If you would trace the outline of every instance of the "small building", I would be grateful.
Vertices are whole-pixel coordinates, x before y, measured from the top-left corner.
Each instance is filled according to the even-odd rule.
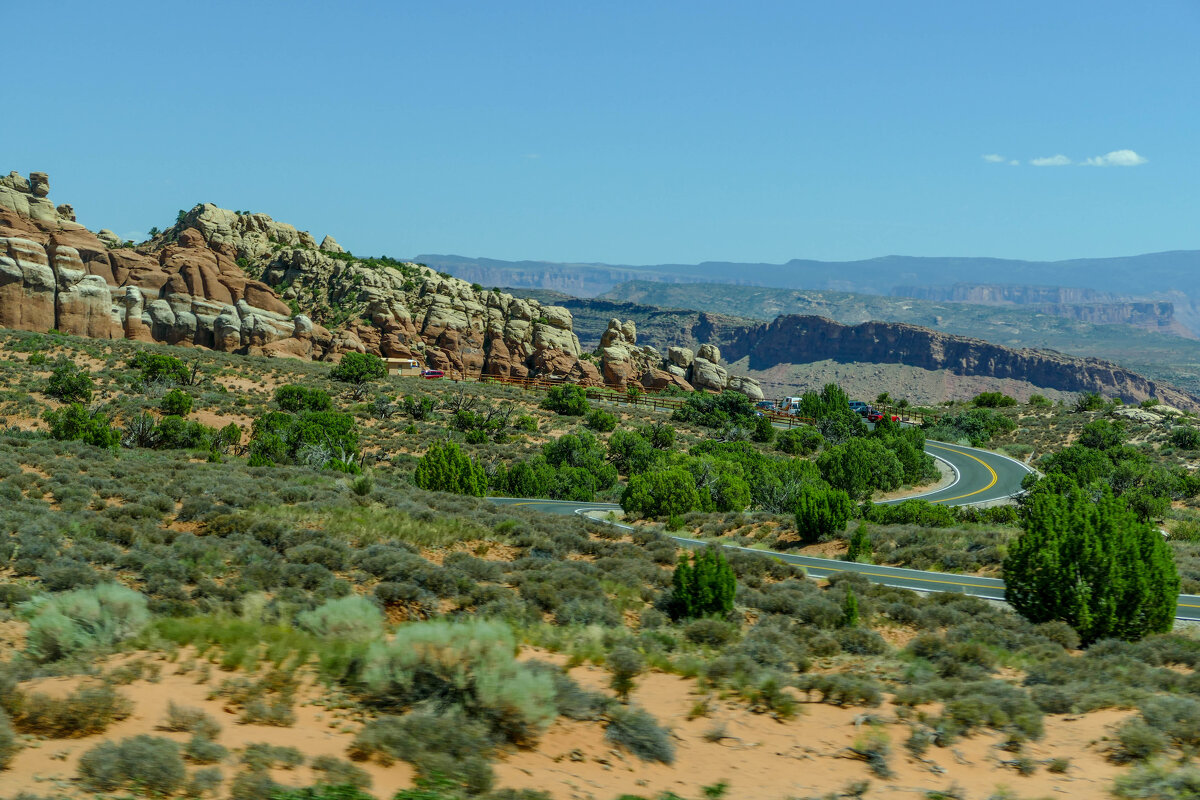
[[[423,368],[420,362],[415,359],[387,358],[385,361],[389,373],[400,375],[414,375],[420,372]]]

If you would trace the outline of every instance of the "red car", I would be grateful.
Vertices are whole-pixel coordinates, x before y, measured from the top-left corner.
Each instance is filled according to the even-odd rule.
[[[872,409],[866,416],[867,421],[873,423],[878,423],[886,416],[881,412]],[[889,419],[893,422],[898,422],[900,418],[896,415],[891,415]]]
[[[421,373],[421,377],[425,379],[439,379],[444,377],[444,371],[433,369],[426,369]]]

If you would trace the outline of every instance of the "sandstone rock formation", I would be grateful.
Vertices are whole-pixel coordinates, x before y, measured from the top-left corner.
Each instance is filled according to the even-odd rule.
[[[49,202],[49,177],[34,172],[28,180],[15,172],[0,178],[0,326],[32,330],[58,329],[67,333],[102,338],[124,338],[279,357],[331,360],[348,351],[373,352],[386,357],[415,358],[430,367],[476,376],[482,374],[509,376],[552,375],[588,383],[601,383],[600,370],[582,358],[569,310],[496,292],[478,292],[469,284],[415,264],[388,259],[355,259],[329,235],[319,245],[310,234],[261,214],[241,214],[204,203],[183,214],[174,226],[134,249],[106,228],[94,234],[75,221],[72,207]]]
[[[798,364],[829,360],[846,363],[897,363],[929,370],[946,370],[956,374],[1021,380],[1040,387],[1070,392],[1094,392],[1136,403],[1152,397],[1179,408],[1200,412],[1200,400],[1180,390],[1151,380],[1115,364],[1094,358],[1075,357],[1048,350],[1014,349],[973,338],[951,335],[932,329],[901,323],[870,322],[857,325],[844,325],[823,317],[791,315],[777,318],[774,322],[728,330],[711,329],[712,337],[721,341],[726,358],[733,362],[746,358],[750,370],[764,370],[782,364]]]
[[[698,388],[718,392],[730,389],[741,392],[756,401],[764,398],[759,382],[749,377],[731,377],[728,371],[719,365],[722,353],[714,344],[703,344],[695,355],[689,348],[669,347],[666,358],[661,357],[657,349],[647,345],[638,347],[636,325],[631,321],[622,322],[618,319],[611,319],[601,339],[597,354],[600,358],[605,382],[621,387],[636,382],[651,390],[661,390],[673,385],[688,391]]]

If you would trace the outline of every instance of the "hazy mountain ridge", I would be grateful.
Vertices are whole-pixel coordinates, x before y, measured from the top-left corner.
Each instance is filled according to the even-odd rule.
[[[1072,259],[1061,261],[1031,261],[983,257],[923,257],[890,255],[869,259],[839,262],[793,259],[783,264],[728,262],[705,262],[697,264],[623,265],[596,263],[562,263],[543,261],[514,261],[431,254],[417,256],[414,260],[470,281],[488,285],[555,289],[581,296],[597,296],[626,281],[639,279],[669,282],[701,282],[887,294],[900,285],[950,286],[968,279],[1003,275],[1007,284],[1049,285],[1083,288],[1127,298],[1177,291],[1192,299],[1200,299],[1200,250],[1182,250],[1117,257]]]

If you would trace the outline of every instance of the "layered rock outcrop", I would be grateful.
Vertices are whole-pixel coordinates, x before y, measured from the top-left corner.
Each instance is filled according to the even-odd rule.
[[[487,291],[416,264],[387,259],[355,259],[329,235],[319,245],[310,234],[261,214],[243,214],[204,203],[181,215],[176,225],[135,248],[107,229],[95,234],[75,221],[72,207],[49,202],[49,177],[35,172],[27,179],[14,172],[0,180],[0,327],[63,332],[99,338],[125,338],[280,357],[330,360],[350,351],[374,352],[386,357],[414,358],[430,367],[463,374],[508,376],[551,375],[593,384],[603,381],[598,368],[584,359],[567,309]]]
[[[766,324],[729,329],[714,325],[709,332],[722,343],[723,354],[732,362],[746,358],[750,370],[766,370],[781,364],[801,364],[827,360],[852,363],[893,363],[933,370],[945,370],[956,374],[1020,380],[1036,386],[1070,392],[1093,392],[1135,403],[1152,397],[1179,408],[1200,412],[1200,399],[1101,359],[1074,357],[1053,351],[1009,348],[974,338],[951,335],[932,329],[901,323],[870,322],[857,325],[844,325],[823,317],[789,314]]]
[[[638,346],[636,326],[633,321],[612,319],[601,338],[597,351],[606,383],[623,386],[636,382],[648,389],[660,390],[673,386],[687,390],[704,389],[718,392],[730,389],[740,392],[755,400],[764,399],[759,382],[751,378],[731,376],[720,364],[721,352],[714,344],[703,344],[695,354],[690,348],[669,347],[665,359],[654,346]]]

